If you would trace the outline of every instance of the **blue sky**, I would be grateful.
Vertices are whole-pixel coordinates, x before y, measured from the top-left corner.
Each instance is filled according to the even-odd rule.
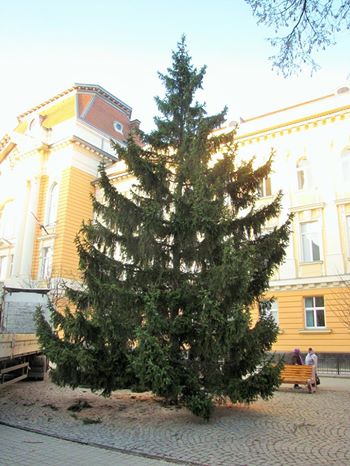
[[[17,115],[77,82],[99,84],[128,104],[133,108],[133,117],[140,119],[145,130],[151,129],[157,109],[154,103],[154,95],[162,95],[163,88],[157,74],[171,65],[171,54],[182,34],[186,34],[189,50],[195,66],[207,65],[207,72],[199,99],[206,102],[209,114],[220,111],[226,104],[229,108],[228,119],[244,118],[325,94],[343,84],[350,73],[350,66],[346,51],[350,49],[350,34],[341,34],[337,44],[316,57],[322,69],[311,77],[309,72],[287,79],[277,75],[268,59],[274,52],[266,40],[273,32],[257,24],[244,0],[179,0],[175,1],[159,0],[103,0],[92,2],[77,0],[51,2],[40,0],[18,0],[14,2],[3,2],[1,6],[0,52],[0,137],[15,126]]]

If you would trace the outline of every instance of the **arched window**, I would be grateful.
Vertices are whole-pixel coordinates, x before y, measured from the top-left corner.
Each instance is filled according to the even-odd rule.
[[[301,157],[303,158],[299,159],[296,165],[297,175],[297,184],[298,190],[302,190],[309,186],[309,166],[308,161],[305,157]]]
[[[342,178],[343,182],[347,184],[349,183],[350,175],[350,149],[348,148],[342,152],[341,157],[341,162]]]
[[[272,195],[271,180],[270,176],[268,176],[264,178],[259,185],[258,189],[258,193],[259,197],[267,197]]]
[[[48,225],[52,225],[55,223],[57,215],[58,199],[58,184],[54,183],[49,191],[48,203],[47,204],[47,209],[46,224]]]
[[[8,258],[4,255],[0,255],[0,281],[4,281],[6,277],[7,259]]]
[[[349,214],[345,216],[345,227],[346,235],[347,251],[347,255],[349,259],[350,257],[350,214]]]
[[[3,209],[1,217],[1,228],[0,237],[2,237],[8,240],[15,237],[16,221],[16,216],[14,213],[14,202],[12,201],[8,201],[10,202],[7,202]]]

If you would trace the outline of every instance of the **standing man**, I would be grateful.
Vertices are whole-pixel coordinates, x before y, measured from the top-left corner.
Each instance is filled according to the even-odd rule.
[[[313,348],[309,347],[308,352],[305,358],[305,364],[308,365],[314,365],[315,367],[315,376],[317,385],[321,384],[318,376],[317,373],[317,366],[318,358],[313,349]]]
[[[318,360],[317,356],[314,351],[313,348],[310,347],[308,350],[308,352],[305,359],[305,364],[308,365],[315,365],[315,370],[317,367],[317,360]]]

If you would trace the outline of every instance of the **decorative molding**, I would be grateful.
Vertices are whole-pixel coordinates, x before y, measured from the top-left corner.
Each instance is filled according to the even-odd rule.
[[[92,144],[91,144],[77,136],[73,135],[70,139],[73,143],[93,153],[109,159],[113,161],[118,161],[117,157],[116,157],[101,149]]]
[[[278,284],[274,284],[270,286],[269,291],[273,292],[276,291],[297,291],[328,288],[344,288],[345,286],[344,281],[338,278],[334,280],[329,280],[329,277],[324,277],[326,281],[316,281],[312,282],[310,278],[309,278],[307,283],[299,282],[287,284],[283,284],[279,285]]]
[[[76,92],[91,92],[97,94],[116,106],[117,108],[130,117],[132,112],[132,108],[100,86],[92,84],[83,84],[75,83],[73,86],[59,93],[47,100],[21,114],[17,117],[19,121],[20,120],[27,116],[27,115],[45,107],[75,91]]]
[[[293,212],[298,212],[308,210],[320,209],[324,209],[326,205],[326,203],[324,202],[319,202],[321,203],[306,204],[298,206],[294,206],[290,208],[290,211]]]
[[[313,329],[301,329],[297,332],[300,334],[328,334],[332,333],[332,329],[328,328],[320,329],[321,328],[317,328]]]
[[[107,140],[112,141],[117,144],[121,147],[124,148],[126,147],[126,143],[122,143],[124,142],[113,138],[110,134],[106,133],[99,128],[91,124],[87,121],[83,119],[78,116],[76,120],[77,126],[81,128],[86,131],[93,131],[99,135]]]
[[[99,85],[91,84],[83,84],[75,83],[73,89],[76,89],[77,91],[90,92],[94,93],[98,95],[111,103],[129,117],[130,117],[132,112],[132,108],[124,102],[115,96]]]
[[[337,199],[336,198],[335,203],[338,207],[338,205],[342,205],[350,203],[350,199],[349,197],[345,197],[347,198]]]
[[[73,144],[77,145],[96,155],[98,155],[109,159],[113,161],[119,160],[114,156],[101,149],[94,145],[74,135],[70,137],[62,140],[49,146],[49,150],[56,151]]]
[[[289,121],[288,120],[282,123],[269,126],[270,127],[260,127],[260,129],[253,130],[244,134],[237,134],[236,138],[238,145],[243,145],[248,142],[251,143],[258,137],[262,137],[273,138],[280,135],[284,132],[290,134],[304,130],[308,130],[311,126],[316,127],[320,125],[324,125],[329,123],[333,123],[337,120],[342,120],[350,117],[350,110],[349,105],[329,110],[313,115],[306,116],[301,118]],[[262,115],[262,116],[246,120],[245,123],[249,124],[251,122],[268,115]],[[244,129],[244,124],[242,124],[242,129]],[[344,112],[341,115],[340,112]]]
[[[109,176],[107,177],[111,180],[129,179],[134,178],[134,176],[129,172],[125,172],[114,175]]]
[[[6,147],[6,145],[10,143],[11,142],[11,138],[9,134],[7,132],[0,140],[0,150],[1,150]]]

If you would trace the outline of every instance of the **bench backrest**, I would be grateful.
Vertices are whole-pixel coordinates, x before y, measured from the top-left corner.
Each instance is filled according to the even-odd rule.
[[[283,381],[288,382],[288,381],[292,382],[302,382],[306,383],[310,380],[315,380],[315,366],[309,365],[295,365],[285,364],[282,370],[281,375]]]

